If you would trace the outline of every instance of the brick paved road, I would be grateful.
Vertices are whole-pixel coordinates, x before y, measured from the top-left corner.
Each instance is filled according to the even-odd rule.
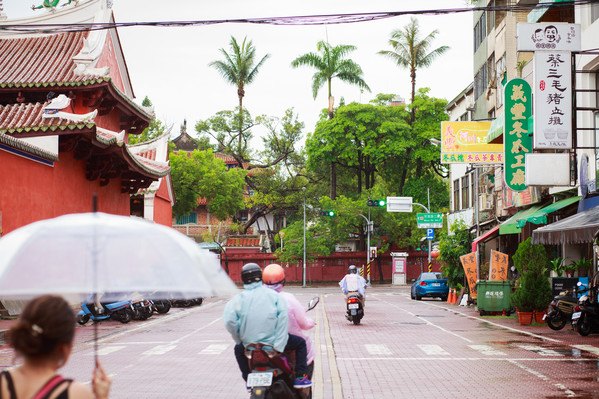
[[[345,320],[343,299],[337,287],[289,288],[306,305],[312,296],[320,295],[322,300],[312,314],[318,324],[312,332],[318,351],[314,377],[314,399],[426,397],[447,398],[518,398],[599,397],[599,334],[582,337],[567,328],[556,333],[545,326],[520,327],[515,319],[480,317],[474,309],[451,305],[435,300],[410,301],[408,287],[386,287],[370,288],[366,305],[366,316],[358,327]],[[200,308],[174,309],[166,315],[156,315],[144,322],[132,322],[126,325],[110,322],[100,324],[99,352],[101,361],[113,376],[113,398],[248,398],[232,354],[232,341],[222,326],[221,314],[226,300],[210,297]],[[91,325],[77,329],[77,344],[63,374],[85,382],[89,380],[93,363],[93,331]],[[3,368],[12,364],[12,352],[6,348],[0,348],[0,364]]]

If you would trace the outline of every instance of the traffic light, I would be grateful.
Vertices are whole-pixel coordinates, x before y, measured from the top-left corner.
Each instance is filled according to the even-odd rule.
[[[325,216],[333,217],[337,215],[336,214],[335,212],[331,210],[326,210],[328,211],[320,211],[320,215]]]
[[[375,247],[371,247],[370,250],[370,259],[375,259],[377,256],[377,248]]]
[[[367,202],[367,206],[372,207],[382,207],[386,206],[386,200],[382,199],[375,199],[377,200],[368,199]]]

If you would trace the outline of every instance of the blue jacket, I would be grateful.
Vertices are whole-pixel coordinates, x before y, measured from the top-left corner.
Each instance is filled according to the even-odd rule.
[[[230,300],[225,307],[223,315],[223,321],[226,329],[237,343],[242,343],[244,347],[251,343],[263,343],[271,345],[279,352],[283,352],[288,340],[288,313],[286,300],[276,292],[266,287],[260,282],[243,285],[245,289]]]

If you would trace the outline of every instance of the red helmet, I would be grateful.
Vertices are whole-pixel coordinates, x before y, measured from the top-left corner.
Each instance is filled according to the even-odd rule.
[[[282,283],[284,283],[285,279],[285,271],[280,265],[276,264],[270,264],[264,268],[262,275],[263,282],[266,284],[271,285]]]

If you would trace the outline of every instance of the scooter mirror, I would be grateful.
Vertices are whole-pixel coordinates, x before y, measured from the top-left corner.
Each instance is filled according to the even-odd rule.
[[[320,298],[319,297],[315,297],[310,300],[307,311],[309,311],[313,309],[319,302]]]
[[[579,282],[577,282],[577,286],[580,287],[582,286],[582,284],[579,280]]]

